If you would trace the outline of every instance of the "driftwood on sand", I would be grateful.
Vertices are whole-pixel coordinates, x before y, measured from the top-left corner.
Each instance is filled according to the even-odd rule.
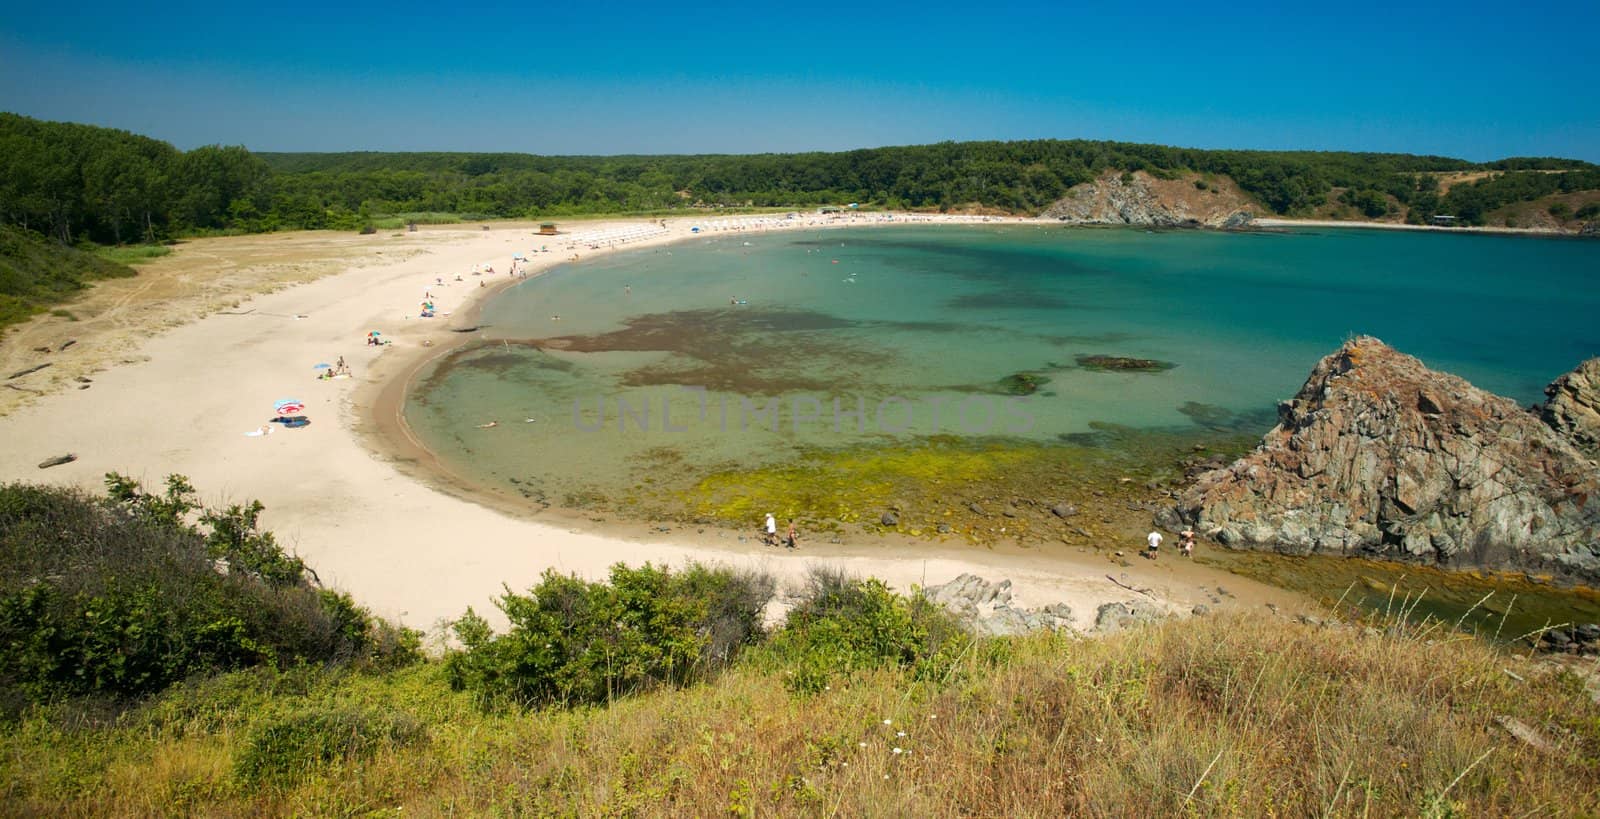
[[[52,363],[44,362],[16,372],[8,376],[8,380],[13,380],[40,370],[50,367]]]
[[[73,453],[52,457],[43,461],[38,464],[38,468],[44,469],[73,462],[79,457]]]
[[[1138,588],[1125,584],[1108,574],[1106,576],[1109,581],[1122,588],[1154,598],[1155,594],[1148,589]]]

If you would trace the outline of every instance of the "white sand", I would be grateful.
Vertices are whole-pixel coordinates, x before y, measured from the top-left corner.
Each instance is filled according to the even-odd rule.
[[[370,444],[382,381],[414,365],[418,358],[461,336],[446,331],[450,318],[416,319],[420,298],[438,275],[448,284],[430,287],[438,310],[456,312],[489,291],[469,271],[491,261],[503,282],[513,254],[546,245],[554,252],[533,255],[529,274],[570,258],[570,236],[534,237],[530,226],[474,228],[369,237],[373,250],[427,247],[391,265],[366,265],[244,302],[248,315],[211,315],[144,341],[136,360],[96,374],[92,388],[52,393],[0,419],[0,479],[65,483],[98,490],[107,471],[130,473],[154,489],[168,472],[188,475],[209,504],[260,499],[267,507],[262,523],[313,566],[325,583],[347,590],[377,613],[426,629],[471,607],[488,614],[503,584],[524,591],[546,567],[601,578],[612,563],[707,561],[760,566],[792,579],[818,559],[883,579],[898,587],[945,582],[967,570],[994,580],[1010,578],[1022,605],[1068,602],[1086,627],[1099,603],[1135,597],[1106,579],[1108,571],[1132,586],[1153,588],[1181,608],[1207,600],[1197,586],[1221,582],[1240,595],[1237,605],[1296,604],[1297,597],[1165,556],[1162,561],[1119,569],[1100,556],[988,551],[935,545],[892,545],[865,535],[838,547],[806,543],[792,554],[722,539],[727,548],[603,535],[508,515],[404,473]],[[679,222],[647,232],[644,225],[580,223],[573,232],[608,239],[628,233],[652,234],[621,246],[628,248],[687,238],[691,223],[717,231],[777,226],[771,218]],[[278,398],[304,399],[310,427],[246,437],[271,417]],[[343,356],[356,373],[351,380],[315,381],[312,365]],[[40,471],[41,459],[76,452],[77,462]],[[395,344],[377,349],[362,343],[368,330],[380,330]]]
[[[1467,226],[1415,225],[1405,223],[1347,220],[1323,220],[1276,218],[1256,218],[1250,222],[1251,227],[1264,228],[1323,228],[1370,229],[1513,235],[1555,236],[1574,235],[1565,231],[1540,228],[1515,228],[1484,226]]]

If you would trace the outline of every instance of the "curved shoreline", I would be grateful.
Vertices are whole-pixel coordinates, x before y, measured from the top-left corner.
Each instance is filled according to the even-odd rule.
[[[360,410],[357,434],[367,448],[403,472],[431,487],[479,503],[509,516],[552,524],[574,524],[599,533],[627,536],[648,533],[649,521],[630,520],[600,525],[581,510],[555,506],[537,512],[502,488],[472,479],[455,470],[422,442],[407,422],[404,409],[417,377],[431,364],[478,341],[474,334],[453,332],[443,325],[444,332],[431,332],[410,356],[402,353],[395,362],[358,389],[354,400]],[[748,217],[732,220],[752,225],[749,229],[729,227],[715,233],[694,233],[685,228],[705,220],[681,217],[674,220],[649,220],[646,225],[666,221],[668,232],[635,244],[625,244],[592,251],[589,257],[661,247],[731,233],[762,233],[883,227],[1026,224],[1058,226],[1058,221],[1012,217],[935,216],[891,213],[834,218],[829,220],[787,220],[774,217]],[[473,292],[461,310],[455,311],[448,324],[475,325],[485,306],[496,296],[520,284],[539,278],[562,264],[580,264],[585,260],[552,253],[550,258],[535,256],[539,264],[524,278],[509,279]]]
[[[315,568],[323,579],[384,616],[425,629],[470,607],[496,618],[491,601],[504,587],[527,588],[547,569],[601,578],[612,564],[719,562],[771,572],[788,583],[820,561],[881,579],[898,588],[949,581],[962,572],[1012,581],[1019,606],[1068,602],[1081,628],[1093,622],[1096,606],[1132,596],[1105,578],[1116,571],[1182,609],[1206,599],[1197,586],[1221,583],[1240,594],[1230,605],[1305,607],[1306,597],[1210,568],[1171,560],[1117,568],[1108,554],[1068,547],[1041,549],[959,547],[870,535],[834,544],[807,541],[795,552],[765,548],[734,533],[674,525],[669,533],[638,525],[529,512],[527,506],[454,480],[403,426],[403,401],[415,375],[438,357],[475,340],[448,328],[472,323],[487,298],[521,279],[451,282],[433,291],[446,318],[415,319],[420,287],[492,258],[497,268],[514,251],[541,244],[530,226],[508,225],[492,231],[457,229],[370,236],[318,236],[315,243],[355,260],[307,283],[256,296],[214,260],[272,267],[297,240],[278,237],[214,241],[204,259],[184,263],[209,299],[219,290],[237,300],[185,321],[174,321],[133,349],[112,347],[105,338],[84,335],[79,346],[106,356],[112,364],[83,388],[55,391],[0,419],[0,480],[65,484],[98,493],[106,472],[121,472],[154,487],[168,474],[186,475],[208,505],[258,499],[266,506],[261,525]],[[304,399],[312,426],[250,437],[285,396]],[[356,379],[314,380],[312,364],[344,356]],[[622,250],[686,238],[699,219],[681,219],[654,241],[622,244]],[[528,275],[538,275],[571,256],[536,253]],[[77,461],[41,473],[36,464],[63,451],[79,454]],[[395,340],[394,346],[365,347],[361,340],[374,328]],[[980,218],[938,220],[916,216],[887,223],[984,223]],[[866,217],[798,228],[863,226],[883,217]],[[584,223],[579,230],[591,234],[612,223]],[[162,405],[160,423],[151,423],[151,401]],[[559,248],[574,237],[560,236],[549,246]],[[1120,539],[1096,545],[1122,549]]]

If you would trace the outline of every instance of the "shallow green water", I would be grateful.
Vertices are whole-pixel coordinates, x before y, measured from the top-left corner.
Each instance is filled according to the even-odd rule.
[[[425,376],[407,411],[411,423],[430,446],[466,473],[557,503],[586,494],[608,496],[630,489],[681,487],[708,473],[776,464],[815,448],[852,448],[937,434],[1054,441],[1104,421],[1140,428],[1266,430],[1276,402],[1295,392],[1314,362],[1352,333],[1371,333],[1437,367],[1524,402],[1539,400],[1543,384],[1599,350],[1600,243],[1352,230],[1240,234],[1013,227],[998,228],[904,227],[712,238],[569,265],[507,291],[484,310],[487,346],[455,356]],[[1080,356],[1131,356],[1172,366],[1153,372],[1109,372],[1079,365]],[[1021,400],[1005,395],[1002,379],[1021,371],[1048,380]]]

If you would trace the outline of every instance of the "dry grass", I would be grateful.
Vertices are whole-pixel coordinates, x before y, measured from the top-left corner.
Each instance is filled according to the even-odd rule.
[[[1281,621],[1232,617],[1175,622],[1092,641],[1050,634],[977,646],[937,685],[887,671],[852,677],[811,698],[792,697],[756,656],[712,684],[644,696],[592,710],[483,714],[444,684],[437,663],[380,676],[248,672],[177,690],[123,716],[114,726],[67,726],[61,712],[34,712],[0,739],[0,813],[11,815],[144,815],[196,811],[209,815],[678,815],[1017,816],[1592,815],[1600,810],[1600,711],[1573,676],[1438,629],[1423,633],[1311,627]],[[353,708],[405,716],[424,726],[424,738],[355,758],[309,766],[293,784],[244,785],[234,763],[259,727],[306,708]],[[1532,726],[1554,746],[1543,751],[1512,737],[1496,720],[1505,715]]]

